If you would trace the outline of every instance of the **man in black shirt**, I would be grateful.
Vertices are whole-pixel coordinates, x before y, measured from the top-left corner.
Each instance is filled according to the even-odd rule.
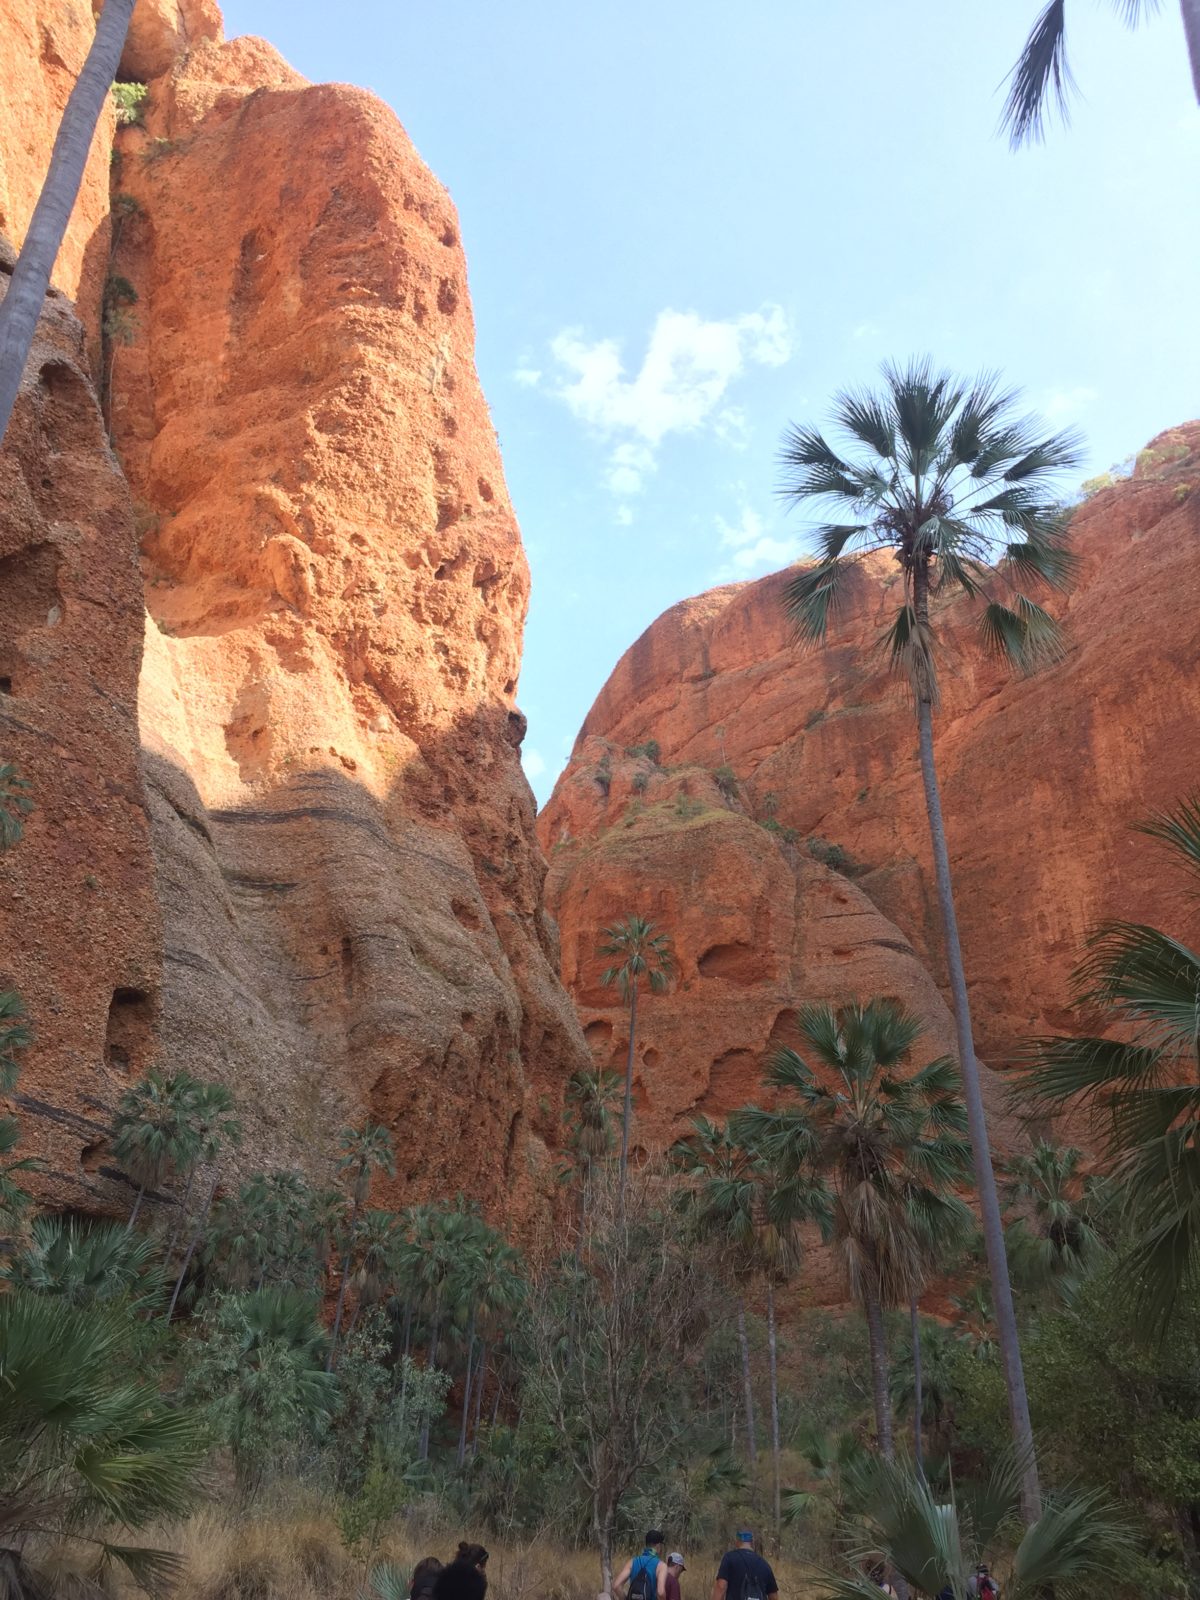
[[[778,1593],[777,1581],[769,1563],[753,1550],[753,1533],[740,1529],[736,1534],[736,1548],[727,1552],[722,1559],[714,1585],[711,1600],[774,1600]]]

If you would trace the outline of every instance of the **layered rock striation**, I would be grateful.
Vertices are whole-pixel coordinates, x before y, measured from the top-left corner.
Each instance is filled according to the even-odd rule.
[[[874,650],[894,597],[895,570],[883,563],[867,568],[822,651],[796,648],[781,606],[787,573],[713,591],[670,608],[623,656],[589,714],[567,769],[538,823],[551,864],[547,904],[561,926],[565,976],[604,1063],[620,1054],[622,1023],[615,996],[598,988],[597,930],[633,910],[650,916],[676,938],[682,976],[673,993],[644,1005],[641,1095],[651,1140],[673,1136],[695,1110],[716,1114],[757,1095],[762,1055],[797,1002],[891,992],[924,1013],[941,1048],[948,1047],[945,977],[912,709]],[[968,609],[951,602],[941,616],[943,704],[935,734],[978,1048],[994,1068],[1006,1065],[1029,1036],[1072,1026],[1068,983],[1090,925],[1106,916],[1169,920],[1181,885],[1155,846],[1130,832],[1137,819],[1196,788],[1192,735],[1200,712],[1200,424],[1165,433],[1141,454],[1132,477],[1092,495],[1073,517],[1080,579],[1059,606],[1071,640],[1066,660],[1036,677],[1013,679],[980,652]],[[637,751],[653,740],[655,761]]]
[[[394,1202],[467,1192],[491,1213],[524,1226],[550,1187],[546,1144],[557,1136],[562,1082],[588,1056],[557,974],[555,937],[542,909],[543,864],[518,754],[525,722],[514,704],[529,576],[473,358],[473,329],[456,213],[388,108],[361,90],[307,84],[262,40],[225,41],[209,0],[140,0],[123,70],[148,79],[145,121],[118,134],[108,278],[121,284],[126,320],[99,362],[101,397],[132,494],[132,514],[97,422],[94,443],[122,499],[127,566],[136,528],[142,577],[125,653],[135,670],[146,628],[136,727],[144,751],[138,851],[153,898],[140,921],[140,1046],[123,1061],[90,1043],[98,1108],[149,1062],[229,1083],[246,1125],[240,1167],[298,1166],[323,1177],[341,1125],[369,1116],[391,1127],[398,1147]],[[53,1164],[78,1176],[79,1148],[65,1129]],[[39,1029],[30,1079],[55,1053]],[[73,1085],[77,1067],[58,1061],[53,1071]]]

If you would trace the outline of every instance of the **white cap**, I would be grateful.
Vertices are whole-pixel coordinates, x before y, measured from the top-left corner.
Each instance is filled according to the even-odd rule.
[[[676,1566],[683,1570],[687,1568],[682,1554],[678,1552],[671,1552],[668,1557],[668,1564]]]

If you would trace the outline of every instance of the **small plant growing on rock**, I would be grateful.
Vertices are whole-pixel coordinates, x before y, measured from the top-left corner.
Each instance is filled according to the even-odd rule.
[[[739,783],[734,769],[727,763],[717,768],[714,773],[714,779],[720,792],[727,801],[734,801],[738,797],[739,789]]]
[[[142,83],[127,81],[114,83],[112,87],[112,95],[117,121],[119,126],[142,125],[146,108],[147,86]]]
[[[643,771],[638,771],[633,776],[631,783],[631,787],[634,792],[640,794],[644,793],[648,787],[649,781],[649,775]]]
[[[656,740],[651,739],[639,744],[626,747],[625,754],[631,758],[644,757],[656,765],[660,765],[660,746]]]
[[[841,845],[829,842],[820,836],[813,835],[807,838],[806,847],[810,856],[835,871],[848,874],[854,870],[854,864],[852,857]]]
[[[606,753],[598,762],[595,772],[595,780],[603,795],[607,797],[611,789],[612,773],[611,757]]]

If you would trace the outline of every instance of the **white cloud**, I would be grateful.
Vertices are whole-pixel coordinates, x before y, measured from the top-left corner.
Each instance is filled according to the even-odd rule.
[[[631,525],[634,519],[632,509],[627,505],[622,505],[617,508],[615,516],[615,521],[618,526],[627,526]]]
[[[1059,388],[1047,391],[1042,397],[1039,408],[1043,416],[1050,422],[1057,425],[1076,420],[1083,411],[1100,397],[1095,389],[1085,386],[1076,386],[1071,388]]]
[[[522,752],[522,762],[527,778],[532,780],[544,774],[546,770],[546,761],[539,751],[533,748],[524,748]]]
[[[519,385],[527,387],[535,387],[541,382],[542,374],[540,370],[524,365],[516,368],[512,375],[515,382]]]
[[[851,338],[856,341],[875,340],[880,336],[880,328],[871,321],[862,321],[854,327],[851,334]]]
[[[763,518],[749,506],[743,506],[738,521],[732,524],[718,514],[716,521],[722,548],[733,552],[714,576],[717,583],[737,581],[788,565],[800,557],[802,541],[798,535],[791,538],[779,538],[767,532]]]
[[[792,355],[791,333],[782,307],[772,305],[725,320],[706,320],[695,313],[664,310],[657,316],[639,369],[631,376],[626,370],[617,340],[588,341],[578,329],[562,331],[550,344],[561,375],[554,392],[579,421],[613,443],[607,471],[608,487],[621,498],[637,494],[656,467],[657,450],[668,435],[710,429],[735,444],[744,440],[747,430],[744,416],[737,408],[721,405],[731,384],[752,365],[781,366]]]

